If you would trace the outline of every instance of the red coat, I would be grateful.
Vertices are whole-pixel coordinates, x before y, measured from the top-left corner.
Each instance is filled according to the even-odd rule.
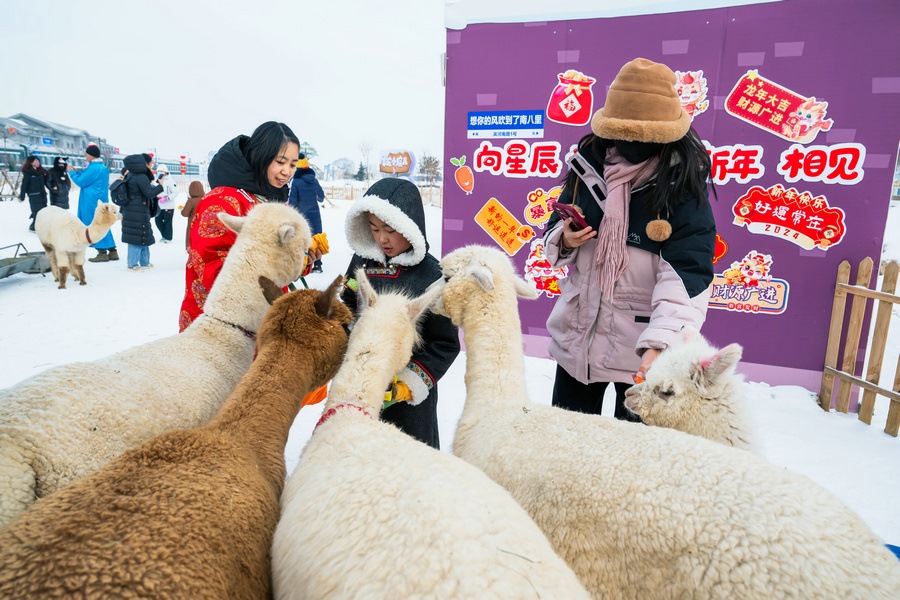
[[[225,259],[237,236],[218,219],[217,213],[224,212],[236,216],[246,216],[252,207],[261,202],[253,195],[237,188],[221,186],[213,189],[202,198],[197,204],[190,230],[188,256],[185,278],[185,294],[179,317],[179,331],[184,331],[202,312],[208,293],[222,268]]]

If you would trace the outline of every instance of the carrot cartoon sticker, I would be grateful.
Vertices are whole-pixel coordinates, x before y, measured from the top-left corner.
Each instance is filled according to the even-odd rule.
[[[752,250],[739,261],[735,261],[721,274],[715,274],[711,287],[709,308],[757,314],[782,314],[788,305],[789,283],[785,280],[771,277],[773,261],[771,255]]]
[[[474,188],[474,175],[472,169],[468,166],[466,166],[466,156],[464,155],[458,158],[451,158],[450,160],[451,164],[457,167],[454,173],[454,178],[458,186],[464,191],[466,195],[471,195]]]

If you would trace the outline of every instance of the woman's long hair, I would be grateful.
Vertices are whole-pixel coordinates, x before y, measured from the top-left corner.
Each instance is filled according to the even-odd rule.
[[[657,167],[649,180],[655,181],[647,201],[646,209],[652,214],[663,214],[675,208],[681,199],[693,197],[702,202],[707,196],[706,192],[707,186],[712,187],[715,196],[715,189],[709,181],[711,170],[710,156],[695,129],[691,128],[680,140],[662,145]],[[614,145],[614,142],[589,133],[578,141],[578,151],[583,152],[588,146],[596,158],[605,161],[606,150]],[[571,168],[564,178],[564,186],[574,191],[578,174]],[[668,182],[667,186],[660,182]]]
[[[29,155],[26,160],[21,169],[22,174],[27,171],[33,171],[41,175],[45,175],[48,173],[40,163],[38,168],[34,168],[34,164],[37,160],[39,163],[39,158],[34,155]]]

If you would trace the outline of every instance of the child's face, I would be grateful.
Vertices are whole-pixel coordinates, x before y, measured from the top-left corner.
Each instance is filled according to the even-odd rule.
[[[375,241],[381,248],[387,257],[395,257],[411,248],[411,244],[403,236],[373,214],[369,214],[368,219],[370,230]]]

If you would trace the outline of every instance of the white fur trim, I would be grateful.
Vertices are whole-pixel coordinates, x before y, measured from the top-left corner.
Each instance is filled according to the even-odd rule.
[[[424,235],[413,220],[400,209],[381,197],[367,195],[356,202],[348,212],[345,221],[345,229],[348,242],[354,253],[364,258],[375,260],[385,264],[395,264],[405,266],[413,266],[421,262],[426,253],[426,241]],[[366,213],[372,213],[402,235],[413,246],[410,250],[392,258],[387,257],[382,250],[375,242],[370,231]]]
[[[412,396],[412,400],[408,401],[410,405],[417,405],[426,399],[430,391],[430,389],[419,375],[408,367],[397,374],[399,380],[406,384],[410,389]]]

